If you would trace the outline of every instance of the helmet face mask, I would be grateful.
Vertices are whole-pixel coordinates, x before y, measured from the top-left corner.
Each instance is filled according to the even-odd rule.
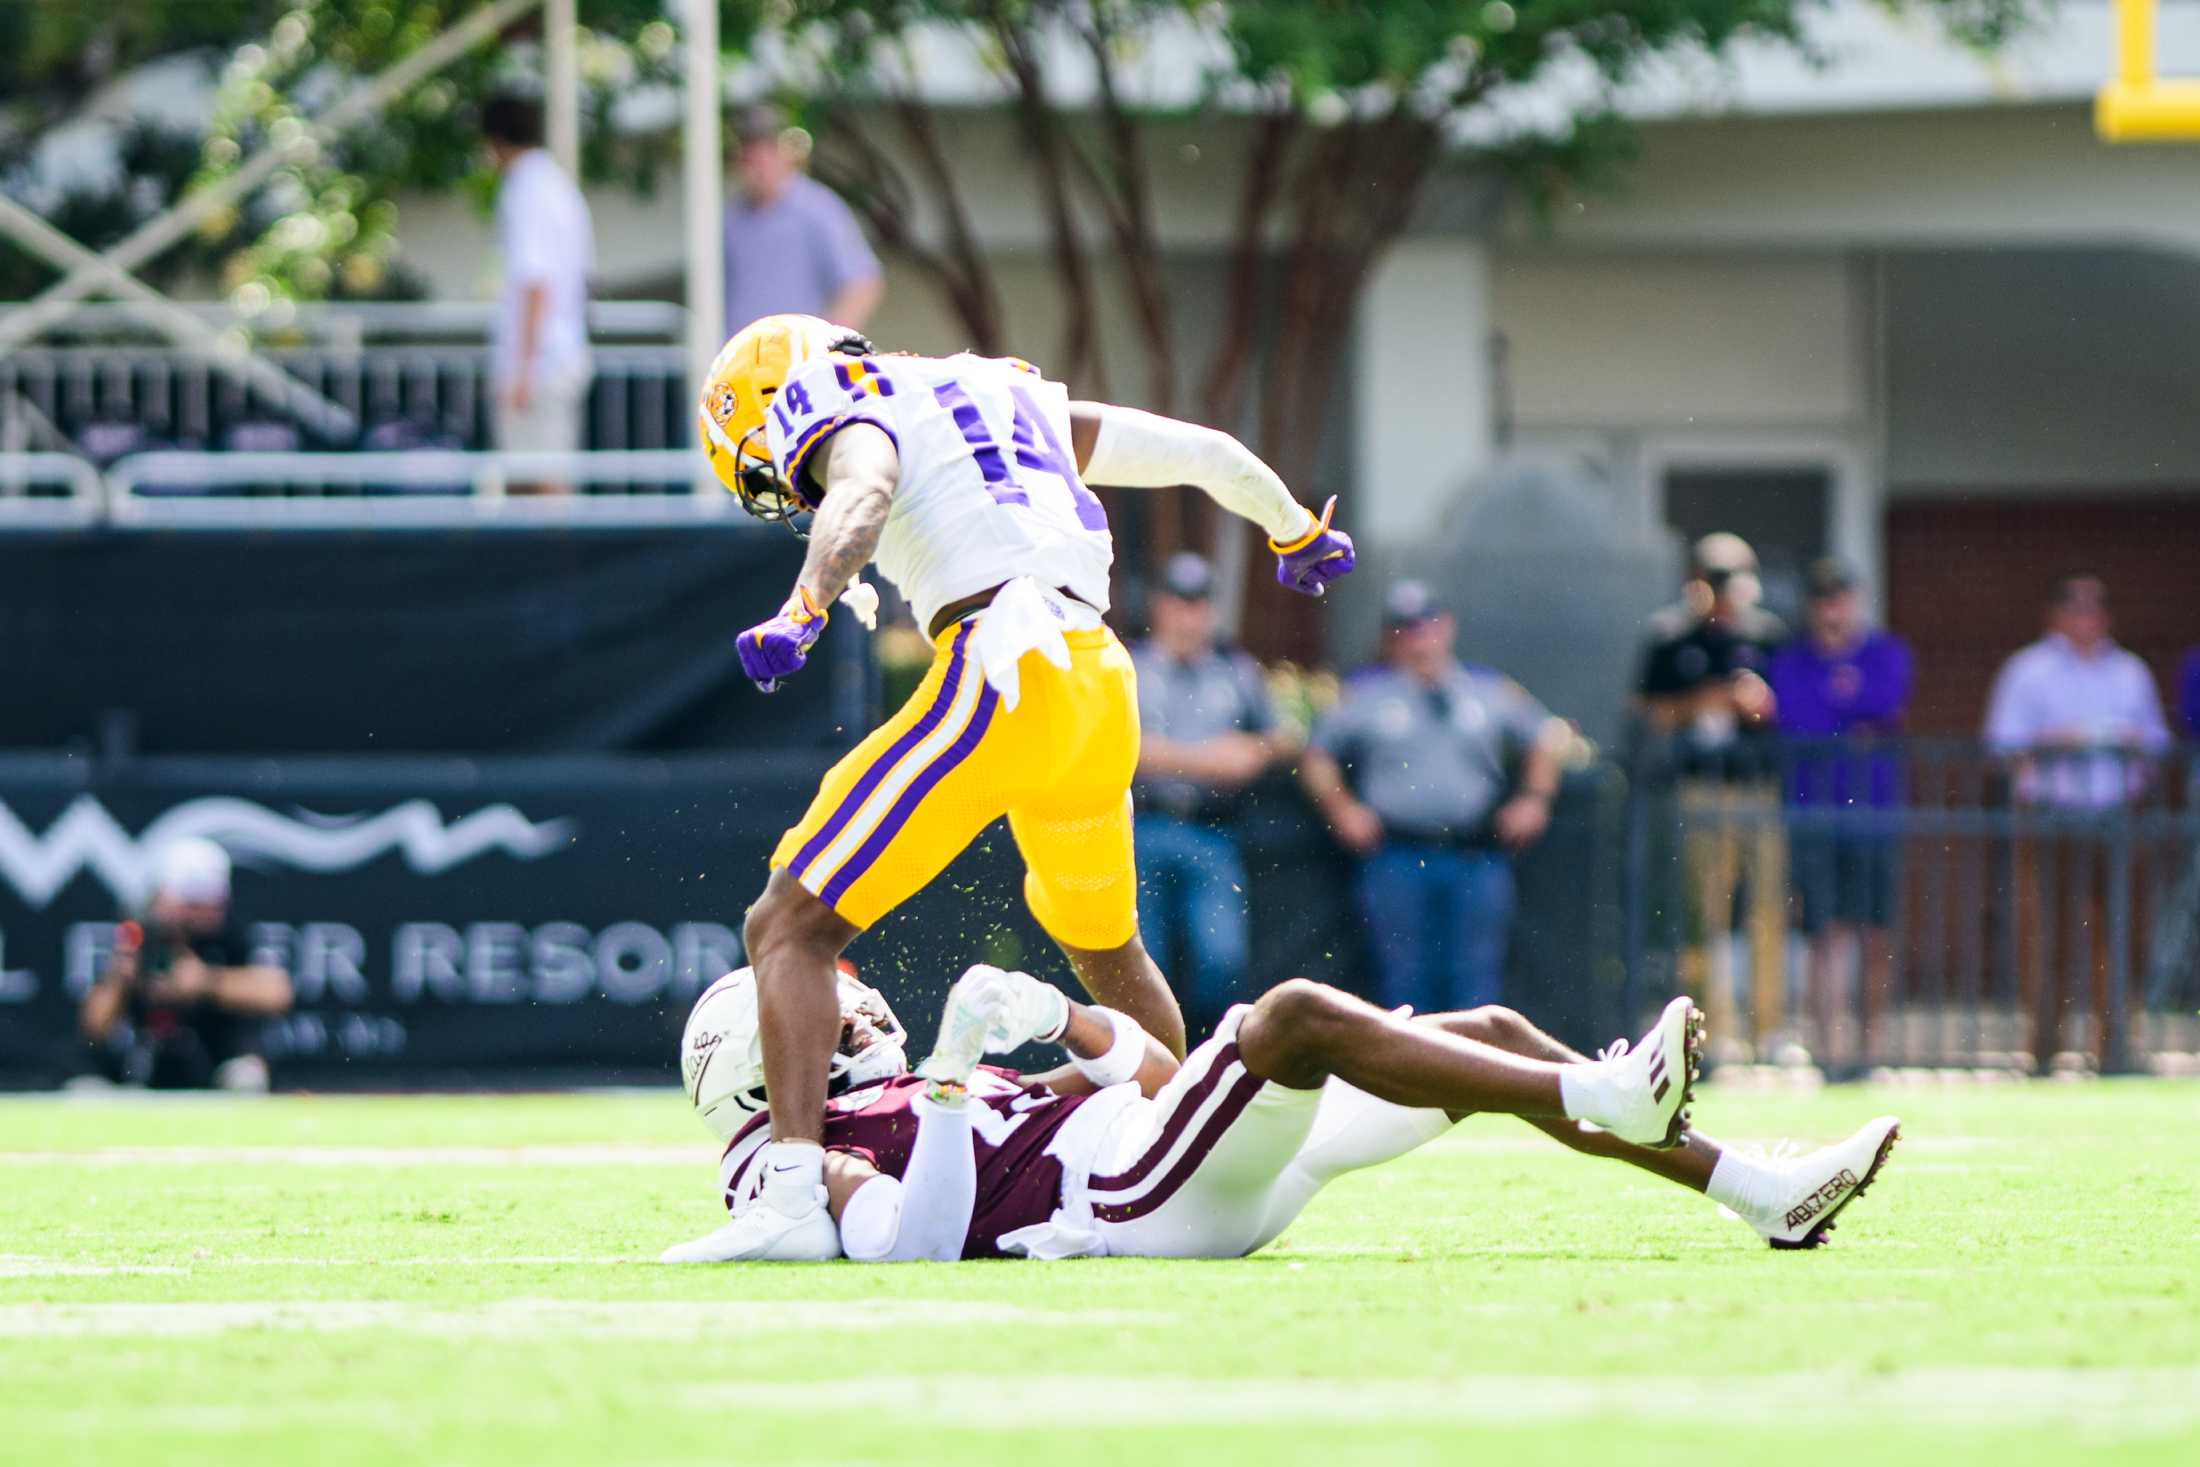
[[[700,995],[690,1015],[681,1042],[682,1079],[692,1102],[707,1127],[727,1141],[754,1117],[768,1110],[754,968],[744,967],[717,980]],[[908,1073],[907,1032],[882,994],[856,978],[846,965],[836,977],[843,1029],[828,1067],[828,1095],[836,1095]]]
[[[807,528],[796,519],[817,509],[816,503],[782,477],[769,452],[766,419],[772,399],[794,373],[811,361],[834,354],[871,355],[875,348],[860,333],[813,316],[787,314],[764,317],[745,327],[726,343],[713,363],[697,404],[698,441],[716,477],[752,517],[785,524],[800,537]]]
[[[759,521],[784,524],[800,538],[807,538],[807,522],[796,524],[796,517],[809,515],[816,508],[795,488],[787,484],[771,462],[765,442],[766,431],[761,424],[746,433],[737,447],[734,493],[744,510]]]

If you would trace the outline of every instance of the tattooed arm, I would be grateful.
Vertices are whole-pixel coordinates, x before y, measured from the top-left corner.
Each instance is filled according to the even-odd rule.
[[[823,485],[822,502],[811,523],[806,560],[798,582],[818,607],[828,607],[873,558],[890,511],[901,468],[895,443],[884,431],[860,421],[841,429],[816,449],[804,470]]]

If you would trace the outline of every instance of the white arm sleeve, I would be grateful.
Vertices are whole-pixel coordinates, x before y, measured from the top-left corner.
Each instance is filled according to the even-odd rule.
[[[942,1106],[921,1095],[911,1100],[919,1128],[902,1178],[881,1175],[865,1183],[849,1198],[841,1220],[843,1254],[860,1262],[953,1261],[960,1259],[975,1208],[976,1170],[972,1125],[966,1106]]]
[[[1169,487],[1191,483],[1225,509],[1262,527],[1278,544],[1297,540],[1311,527],[1312,517],[1273,470],[1229,433],[1136,409],[1110,404],[1090,404],[1098,410],[1099,428],[1083,476],[1088,483],[1107,487]]]

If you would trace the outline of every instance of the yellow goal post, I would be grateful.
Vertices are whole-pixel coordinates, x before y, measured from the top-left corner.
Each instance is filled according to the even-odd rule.
[[[2200,79],[2162,79],[2156,75],[2156,43],[2158,0],[2115,0],[2115,71],[2095,96],[2096,135],[2110,143],[2200,140]]]

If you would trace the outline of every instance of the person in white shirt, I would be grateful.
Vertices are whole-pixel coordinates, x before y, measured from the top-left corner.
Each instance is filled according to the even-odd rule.
[[[501,178],[495,216],[502,280],[492,340],[491,365],[496,446],[503,452],[571,453],[582,449],[582,412],[592,372],[586,316],[588,276],[594,262],[590,215],[579,188],[542,146],[541,107],[530,98],[502,94],[485,104],[482,131]],[[511,492],[565,492],[563,483],[512,483]]]
[[[2106,587],[2098,576],[2077,574],[2059,578],[2049,599],[2047,635],[2009,657],[1995,680],[1983,729],[1989,749],[2012,760],[2017,805],[2063,817],[2066,828],[2019,836],[2016,846],[2020,982],[2033,1009],[2033,1056],[2044,1071],[2060,1048],[2063,1010],[2075,999],[2078,972],[2090,970],[2095,1054],[2104,1065],[2110,1057],[2109,919],[2132,917],[2107,911],[2107,851],[2098,833],[2066,826],[2071,816],[2106,815],[2135,801],[2147,786],[2154,757],[2171,743],[2152,673],[2140,658],[2112,641]]]

